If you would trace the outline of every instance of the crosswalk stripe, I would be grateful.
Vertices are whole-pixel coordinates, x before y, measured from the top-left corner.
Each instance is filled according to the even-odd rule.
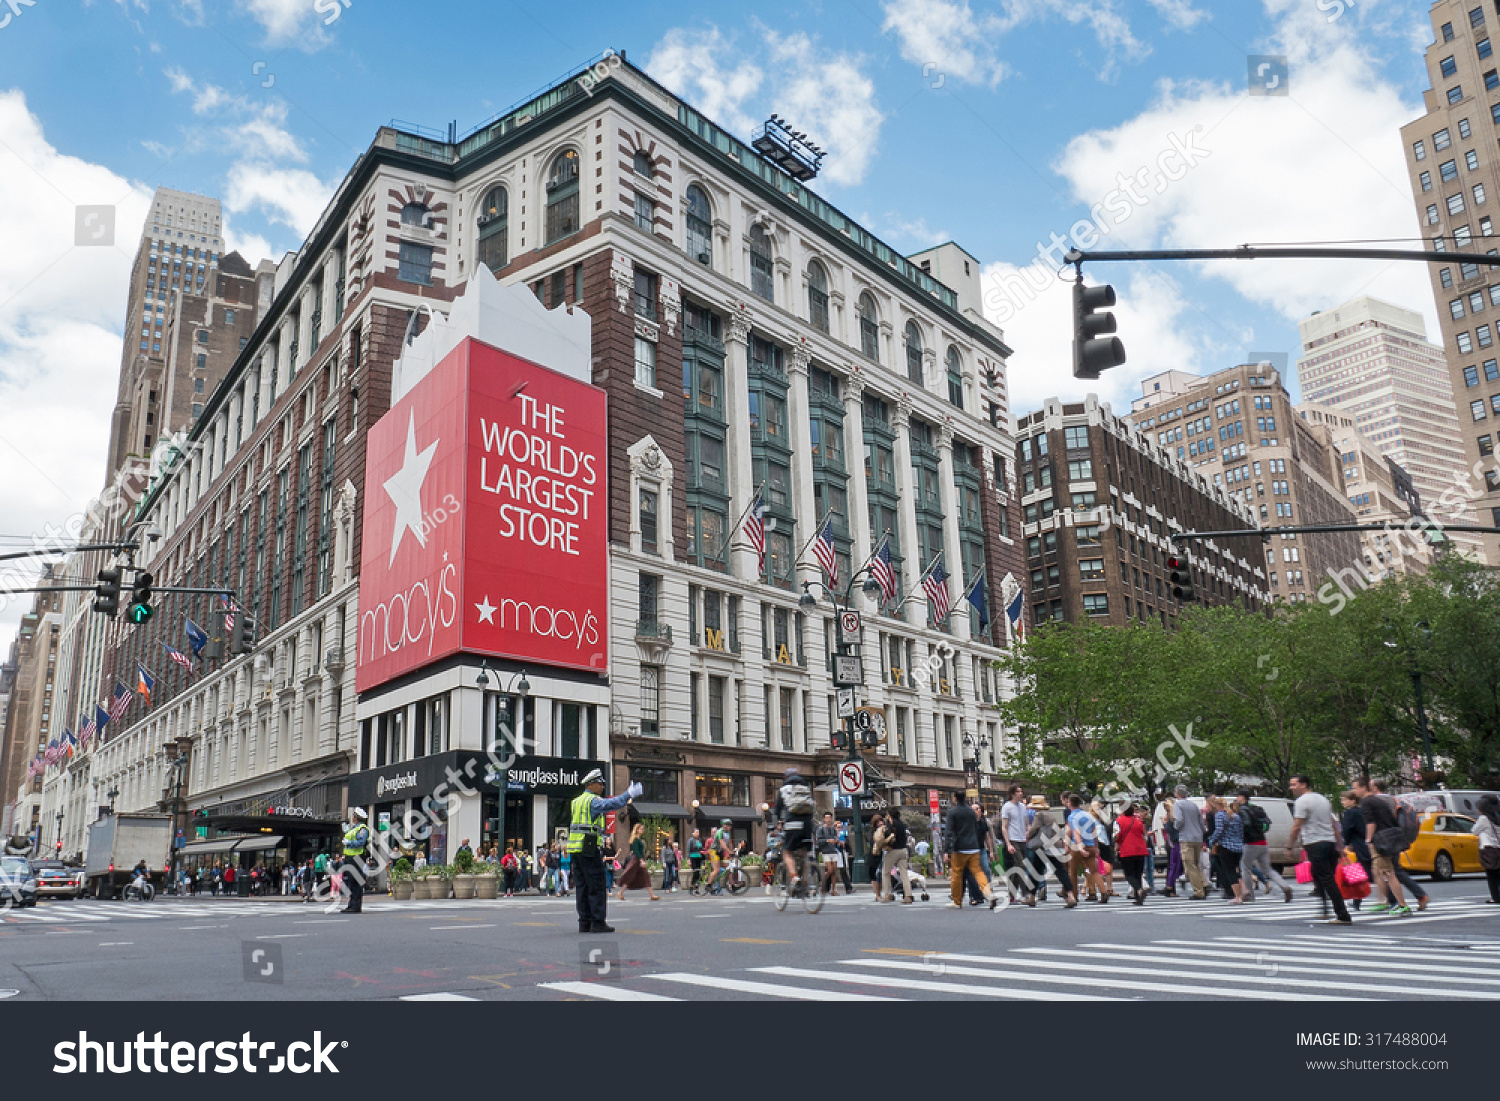
[[[779,966],[751,968],[755,972],[813,979],[826,979],[840,982],[971,996],[981,996],[1039,1001],[1073,1001],[1084,1000],[1115,1001],[1126,1000],[1098,994],[1053,992],[913,979],[891,979],[859,975],[851,975],[840,972]]]
[[[1211,993],[1216,996],[1264,1000],[1324,1001],[1362,1000],[1366,999],[1307,993],[1299,991],[1241,990],[1219,986],[1190,985],[1109,978],[1106,983],[1113,988],[1196,995],[1201,998]],[[968,967],[958,964],[944,964],[944,973],[1019,981],[1098,988],[1106,984],[1103,978],[1048,974],[1032,974],[1015,970],[1000,972],[988,968]],[[838,961],[848,965],[897,970],[934,972],[933,964],[888,960],[861,960]],[[1007,965],[1018,964],[1045,968],[1045,961],[1025,960],[1003,960]],[[1192,975],[1200,980],[1206,976]]]
[[[1273,976],[1214,976],[1210,974],[1187,971],[1154,970],[1150,973],[1177,978],[1223,978],[1229,981],[1265,986],[1286,986],[1291,985],[1338,990],[1360,990],[1373,993],[1390,993],[1418,996],[1434,996],[1434,991],[1383,984],[1350,982],[1346,980],[1327,982],[1297,978],[1280,979]],[[1028,961],[1026,965],[1107,974],[1138,974],[1140,969],[1089,963],[1067,963],[1059,961]],[[1450,991],[1446,994],[1451,997],[1465,997],[1477,1000],[1500,1000],[1500,992],[1472,991],[1462,992]],[[1069,950],[1042,948],[1026,948],[1018,951],[1042,954],[1060,954]],[[1014,965],[1015,959],[1002,961],[1008,965]],[[967,959],[974,957],[957,957]]]
[[[812,988],[794,987],[719,976],[700,975],[687,973],[661,973],[643,976],[650,979],[773,997],[814,1001],[896,1001],[903,1000],[880,995],[872,995]]]
[[[476,1002],[481,1000],[470,996],[449,992],[434,992],[436,993],[419,994],[400,996],[398,1000],[416,1002]]]
[[[606,983],[575,982],[538,983],[538,988],[556,990],[564,993],[610,1001],[674,1002],[682,999],[665,996]]]
[[[1126,945],[1099,943],[1079,944],[1080,948],[1111,949],[1128,953],[1151,952],[1169,952],[1211,957],[1242,959],[1254,948],[1259,958],[1292,963],[1319,963],[1325,966],[1340,967],[1377,968],[1426,974],[1434,972],[1480,973],[1494,976],[1481,981],[1500,983],[1500,970],[1483,963],[1477,967],[1475,961],[1455,963],[1411,962],[1400,959],[1393,960],[1367,953],[1343,952],[1318,947],[1276,946],[1265,942],[1247,941],[1241,946],[1217,948],[1208,946],[1196,947],[1176,947],[1187,943],[1179,941],[1156,941],[1149,945]]]
[[[1423,967],[1382,962],[1376,965],[1351,959],[1330,959],[1322,957],[1303,957],[1262,950],[1257,952],[1254,962],[1245,960],[1248,950],[1237,952],[1217,952],[1206,950],[1159,948],[1150,946],[1092,944],[1078,946],[1079,950],[1029,948],[1024,951],[1098,959],[1131,960],[1244,970],[1265,971],[1273,965],[1278,971],[1318,974],[1340,973],[1350,969],[1354,974],[1404,980],[1421,977],[1403,973],[1409,971],[1423,972]],[[1481,986],[1500,986],[1500,972],[1491,972],[1490,977],[1442,975],[1440,981]],[[1384,975],[1380,972],[1393,969],[1397,973]]]
[[[1482,962],[1480,956],[1467,952],[1451,952],[1415,948],[1408,950],[1380,946],[1367,949],[1353,942],[1353,936],[1342,948],[1330,946],[1318,950],[1324,952],[1341,956],[1354,956],[1360,959],[1392,959],[1439,963],[1443,962],[1462,963],[1474,966]],[[1277,941],[1244,937],[1216,937],[1215,942],[1242,944],[1264,948],[1277,946]],[[1164,940],[1159,943],[1177,945],[1196,945],[1203,942],[1180,940]],[[1283,945],[1290,950],[1297,945]]]

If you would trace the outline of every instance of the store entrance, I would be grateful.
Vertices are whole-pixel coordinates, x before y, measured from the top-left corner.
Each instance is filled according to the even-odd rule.
[[[504,830],[502,835],[498,810],[499,795],[492,793],[483,795],[482,830],[484,847],[487,852],[492,844],[498,846],[498,854],[502,856],[508,846],[518,851],[531,851],[532,833],[531,798],[525,795],[511,794],[505,800]]]

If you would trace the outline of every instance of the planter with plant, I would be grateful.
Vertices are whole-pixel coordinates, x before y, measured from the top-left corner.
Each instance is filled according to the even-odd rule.
[[[453,863],[448,867],[453,884],[454,897],[458,899],[472,899],[475,894],[476,886],[475,882],[476,862],[472,852],[465,848],[458,852]]]
[[[393,863],[388,870],[388,881],[391,895],[394,900],[408,900],[412,898],[414,889],[413,873],[411,861],[403,855]]]

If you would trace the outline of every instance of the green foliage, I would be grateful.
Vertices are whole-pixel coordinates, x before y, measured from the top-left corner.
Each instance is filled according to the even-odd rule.
[[[645,843],[647,855],[658,854],[660,845],[676,837],[676,832],[672,820],[662,816],[650,816],[641,818],[644,829],[643,839]]]
[[[466,849],[460,849],[455,856],[453,867],[457,869],[457,874],[472,874],[476,862],[472,852]]]
[[[389,882],[394,883],[406,881],[412,878],[412,870],[413,866],[411,860],[403,855],[389,866],[388,873]]]
[[[1342,785],[1356,775],[1397,776],[1421,753],[1414,674],[1420,672],[1437,766],[1449,783],[1491,787],[1500,782],[1500,582],[1493,571],[1449,555],[1424,576],[1388,579],[1342,600],[1331,582],[1332,601],[1278,606],[1263,615],[1228,607],[1185,609],[1174,631],[1146,623],[1119,629],[1088,624],[1044,626],[1000,662],[1018,693],[1000,706],[1008,727],[1019,734],[1002,767],[1012,775],[1048,790],[1146,792],[1183,782],[1197,791],[1251,782],[1267,793],[1286,793],[1291,774],[1305,772],[1322,785]]]

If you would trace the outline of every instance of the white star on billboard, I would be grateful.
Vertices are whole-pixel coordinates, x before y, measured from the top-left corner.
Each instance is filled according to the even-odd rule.
[[[419,453],[416,446],[414,415],[413,410],[410,415],[405,453],[401,470],[384,482],[384,489],[396,507],[396,514],[392,535],[389,565],[393,564],[405,532],[410,530],[420,545],[425,548],[425,536],[421,500],[421,489],[440,440],[435,439],[426,449]]]

